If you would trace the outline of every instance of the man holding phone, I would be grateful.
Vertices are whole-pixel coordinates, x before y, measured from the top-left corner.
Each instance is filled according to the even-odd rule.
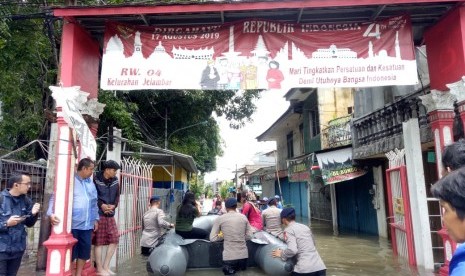
[[[21,263],[22,257],[26,248],[26,234],[25,226],[32,227],[38,219],[38,214],[40,210],[40,203],[33,204],[30,198],[26,195],[31,186],[31,179],[29,175],[25,173],[13,173],[7,183],[7,188],[0,193],[0,276],[7,275],[16,275]]]

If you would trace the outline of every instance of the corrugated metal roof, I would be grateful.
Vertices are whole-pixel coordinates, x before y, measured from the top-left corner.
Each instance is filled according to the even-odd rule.
[[[135,143],[140,147],[139,151],[134,152],[134,151],[129,150],[123,145],[122,155],[127,156],[140,156],[144,160],[154,165],[158,165],[169,166],[175,164],[184,168],[187,172],[194,173],[198,172],[195,162],[191,156],[165,149],[155,146],[143,143],[137,142]],[[122,143],[130,143],[131,141],[124,138],[120,138]]]

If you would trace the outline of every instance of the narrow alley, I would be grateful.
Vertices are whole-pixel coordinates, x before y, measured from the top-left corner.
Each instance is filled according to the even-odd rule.
[[[375,275],[390,276],[409,276],[413,275],[426,276],[435,275],[432,272],[420,271],[410,268],[406,262],[393,256],[391,247],[387,240],[373,236],[349,235],[345,235],[333,236],[331,225],[322,222],[314,221],[311,227],[315,236],[316,245],[327,267],[327,275],[340,276],[371,276]],[[140,275],[146,273],[146,258],[137,255],[134,259],[118,268],[118,275]],[[220,268],[209,270],[189,270],[186,275],[192,276],[211,275],[222,275]],[[250,276],[265,275],[259,268],[253,268],[239,274]]]
[[[314,235],[317,248],[327,267],[327,276],[372,276],[376,275],[389,276],[433,276],[434,273],[409,267],[406,261],[392,255],[392,249],[388,240],[375,236],[348,234],[341,234],[335,237],[330,223],[315,220],[310,224]],[[146,268],[147,262],[147,258],[137,253],[134,258],[118,267],[117,271],[117,275],[147,275]],[[45,272],[35,272],[35,264],[32,260],[23,259],[24,264],[20,269],[18,276],[45,275]],[[191,276],[204,276],[222,275],[221,269],[216,268],[208,270],[188,270],[186,275]],[[252,268],[240,274],[249,276],[266,275],[259,268]],[[202,213],[206,214],[212,203],[211,199],[206,199]],[[308,219],[300,217],[297,221],[308,224]]]

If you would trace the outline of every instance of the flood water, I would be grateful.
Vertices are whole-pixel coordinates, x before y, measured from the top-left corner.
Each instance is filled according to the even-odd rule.
[[[342,276],[354,275],[361,276],[371,276],[375,275],[390,276],[409,276],[413,275],[428,276],[434,275],[434,273],[426,271],[420,271],[409,267],[404,260],[394,257],[389,243],[386,239],[377,237],[360,235],[344,235],[334,236],[332,230],[331,225],[325,222],[312,221],[311,227],[314,235],[317,248],[327,268],[327,275]],[[146,258],[137,253],[133,259],[119,266],[117,270],[117,275],[147,275],[146,268]],[[202,270],[189,270],[185,275],[192,276],[203,276],[222,275],[221,268],[216,269]],[[44,275],[44,273],[32,272],[34,265],[25,265],[20,268],[19,276]],[[248,276],[267,275],[257,268],[250,268],[246,271],[240,272],[238,275]]]

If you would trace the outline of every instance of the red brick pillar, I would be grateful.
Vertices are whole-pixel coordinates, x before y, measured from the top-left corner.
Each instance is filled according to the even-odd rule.
[[[55,169],[54,190],[55,199],[68,199],[66,200],[55,200],[54,205],[54,213],[60,218],[61,222],[57,225],[53,226],[51,234],[48,240],[42,244],[48,249],[47,258],[47,262],[46,275],[72,275],[71,261],[72,247],[77,241],[73,237],[71,233],[71,213],[73,201],[74,168],[75,160],[72,151],[72,131],[64,120],[61,107],[57,107],[57,119],[58,137],[50,137],[58,140],[55,159],[56,165]]]
[[[455,96],[448,92],[443,92],[436,90],[432,90],[431,93],[420,97],[428,112],[428,116],[433,134],[435,147],[437,170],[439,179],[441,178],[443,169],[442,162],[442,152],[445,146],[453,142],[453,124],[455,115],[454,108]],[[456,245],[450,238],[446,229],[443,227],[438,233],[442,237],[444,246],[444,257],[445,255],[444,264],[440,270],[440,275],[448,275],[449,265],[453,252],[455,251]]]

